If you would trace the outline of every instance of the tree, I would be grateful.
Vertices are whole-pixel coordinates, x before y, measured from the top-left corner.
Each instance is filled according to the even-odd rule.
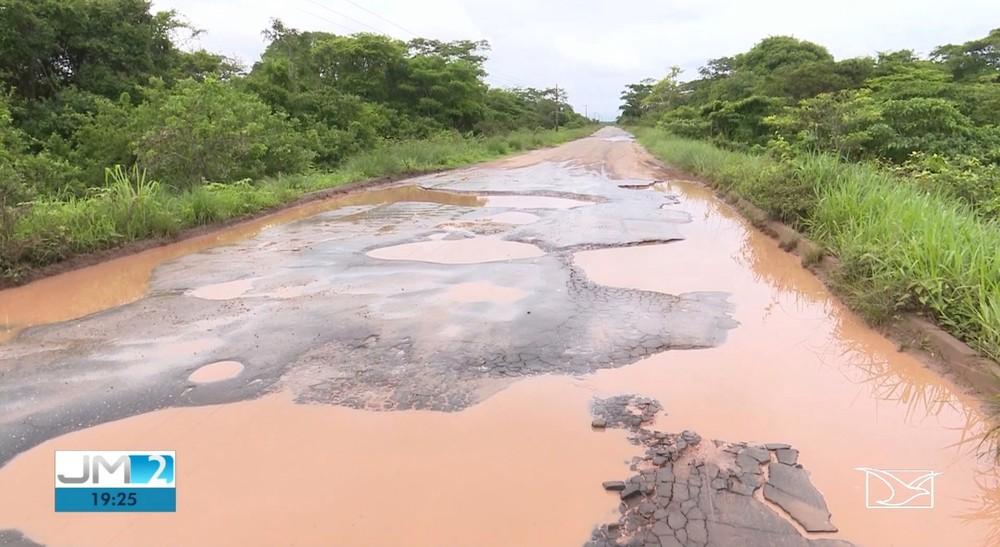
[[[877,96],[887,99],[902,99],[916,97],[935,97],[944,96],[952,81],[948,73],[939,65],[923,61],[909,63],[896,65],[888,70],[880,70],[878,75],[867,81],[867,86],[875,92]]]
[[[619,109],[621,113],[619,117],[620,121],[625,122],[642,118],[646,108],[644,101],[650,94],[656,81],[651,78],[647,78],[636,84],[628,84],[625,90],[621,93],[620,97],[623,102]]]
[[[179,53],[170,38],[171,32],[184,27],[173,11],[150,13],[150,1],[140,0],[7,0],[0,9],[0,78],[22,100],[50,99],[68,87],[110,98],[116,97],[123,92],[133,93],[151,77],[167,74]]]
[[[645,111],[655,118],[661,113],[673,107],[678,105],[681,99],[682,91],[679,79],[681,68],[675,65],[671,67],[667,75],[655,84],[652,87],[646,97],[641,100]]]
[[[844,158],[858,159],[878,149],[891,131],[883,122],[881,103],[867,90],[847,90],[834,93],[826,93],[804,100],[793,106],[787,107],[779,114],[766,118],[765,123],[785,139],[811,151],[832,152]]]
[[[817,44],[787,36],[771,36],[759,42],[748,51],[735,57],[734,65],[737,70],[741,69],[761,73],[766,73],[784,67],[824,61],[834,61],[833,56],[823,47]]]
[[[956,80],[974,79],[980,76],[985,76],[993,82],[1000,82],[1000,28],[991,31],[986,37],[957,45],[949,44],[941,46],[932,51],[932,58],[941,62],[949,69]]]
[[[485,40],[460,40],[447,42],[438,40],[422,38],[415,38],[406,43],[412,56],[428,56],[439,57],[447,61],[465,61],[480,69],[487,58],[484,53],[490,51],[490,44]]]
[[[632,83],[622,94],[622,109],[641,122],[655,121],[662,127],[681,135],[720,140],[731,146],[763,145],[774,133],[796,149],[831,152],[850,159],[869,158],[901,164],[913,153],[958,157],[971,156],[985,164],[1000,163],[1000,28],[983,38],[935,49],[930,59],[922,59],[910,50],[880,52],[873,58],[865,57],[836,61],[823,46],[787,36],[767,37],[743,53],[711,60],[699,70],[700,78],[674,86],[670,78],[660,84],[664,99],[654,98],[654,89]],[[642,108],[634,108],[637,91],[643,91]],[[976,170],[975,162],[963,161],[957,163]]]
[[[202,181],[226,182],[287,172],[298,172],[307,168],[315,145],[309,141],[313,135],[298,131],[284,115],[272,113],[269,107],[257,97],[214,78],[208,78],[201,83],[191,79],[180,82],[174,89],[156,88],[148,92],[149,100],[137,108],[132,121],[140,131],[133,145],[133,152],[139,164],[149,170],[151,176],[175,187],[186,187]]]
[[[702,107],[701,114],[710,124],[712,134],[729,141],[752,144],[763,144],[769,134],[769,128],[765,123],[765,119],[776,112],[782,101],[770,97],[756,95],[736,101],[715,101]]]

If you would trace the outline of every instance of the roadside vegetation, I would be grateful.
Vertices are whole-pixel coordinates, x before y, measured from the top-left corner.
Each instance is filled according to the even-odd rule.
[[[743,54],[709,61],[696,80],[681,82],[677,68],[660,81],[646,80],[624,90],[621,122],[635,125],[638,138],[656,157],[714,181],[725,191],[733,192],[804,232],[840,259],[842,266],[836,284],[849,303],[876,323],[908,310],[923,313],[994,360],[1000,360],[1000,29],[982,39],[936,48],[926,60],[909,51],[883,52],[872,58],[836,60],[822,46],[788,37],[770,37]]]
[[[416,39],[406,42],[375,34],[340,35],[292,30],[277,20],[263,33],[268,47],[249,70],[233,60],[207,51],[186,51],[177,44],[196,32],[174,11],[153,13],[147,0],[10,0],[0,7],[0,284],[16,283],[27,271],[81,253],[118,246],[139,239],[174,235],[184,228],[245,215],[285,203],[308,192],[363,179],[452,167],[567,140],[585,133],[589,120],[574,112],[558,89],[493,89],[484,82],[487,42]]]
[[[132,241],[177,235],[181,230],[249,215],[288,203],[308,193],[379,177],[419,173],[460,166],[495,158],[504,154],[557,144],[587,135],[594,128],[584,127],[560,130],[523,130],[482,138],[444,134],[434,138],[390,141],[350,157],[339,166],[322,172],[278,176],[255,180],[249,178],[225,183],[200,183],[181,190],[169,188],[155,180],[137,166],[127,169],[118,166],[107,170],[105,183],[84,196],[39,199],[28,204],[26,212],[18,216],[4,248],[11,267],[6,273],[13,281],[28,268],[49,264],[75,255],[115,247]]]

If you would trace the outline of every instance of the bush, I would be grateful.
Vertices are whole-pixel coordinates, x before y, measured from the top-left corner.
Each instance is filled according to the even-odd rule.
[[[139,163],[149,170],[151,176],[179,188],[185,188],[202,181],[229,181],[303,171],[309,168],[315,146],[315,132],[301,132],[282,114],[272,113],[269,107],[255,95],[241,91],[214,78],[208,78],[201,82],[186,80],[169,90],[161,88],[152,90],[148,101],[136,108],[134,123],[143,129],[134,145],[134,151]]]
[[[985,164],[975,157],[961,155],[950,158],[935,154],[914,153],[902,166],[893,168],[897,175],[909,179],[923,189],[959,199],[976,210],[986,218],[1000,218],[1000,165],[992,164]]]
[[[133,146],[141,134],[141,129],[134,119],[135,111],[129,94],[124,94],[115,102],[103,98],[95,102],[94,109],[80,125],[73,137],[73,150],[68,155],[80,169],[80,177],[87,188],[98,186],[104,181],[105,170],[108,166],[119,165],[131,165],[135,163],[135,153]]]

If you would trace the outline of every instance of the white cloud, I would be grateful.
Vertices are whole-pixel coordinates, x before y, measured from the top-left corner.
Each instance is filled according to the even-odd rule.
[[[649,76],[661,76],[670,65],[680,65],[689,78],[706,59],[743,52],[763,37],[776,34],[789,34],[825,45],[838,58],[873,54],[878,51],[909,48],[925,54],[939,44],[962,42],[985,35],[992,27],[1000,26],[1000,3],[995,0],[843,0],[836,2],[801,0],[654,0],[609,2],[598,0],[508,0],[501,2],[482,0],[351,0],[401,27],[424,36],[445,39],[488,39],[493,47],[487,67],[492,72],[491,81],[498,85],[529,85],[542,88],[558,84],[568,90],[571,103],[582,112],[583,105],[609,119],[617,114],[618,95],[624,85]],[[261,32],[274,16],[297,28],[337,32],[378,30],[405,40],[411,35],[345,0],[288,0],[279,3],[262,0],[154,0],[154,9],[175,9],[207,33],[196,40],[197,45],[253,62],[264,48]]]

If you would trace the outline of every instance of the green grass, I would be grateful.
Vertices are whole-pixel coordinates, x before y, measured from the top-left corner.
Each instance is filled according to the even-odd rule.
[[[725,191],[735,192],[775,217],[796,226],[840,259],[843,267],[837,277],[837,288],[848,303],[874,322],[884,321],[903,311],[918,311],[930,315],[944,328],[994,360],[1000,360],[1000,223],[978,217],[970,207],[940,194],[928,192],[873,165],[842,162],[830,156],[814,155],[778,160],[771,157],[724,150],[705,142],[679,138],[655,129],[641,128],[634,130],[639,141],[658,158],[716,182]]]
[[[278,177],[266,180],[202,184],[181,192],[172,192],[158,181],[149,180],[141,169],[109,168],[104,186],[81,198],[42,198],[16,210],[0,206],[0,284],[14,284],[32,269],[77,255],[120,246],[130,242],[157,237],[173,237],[186,228],[215,223],[256,213],[291,202],[307,193],[377,177],[410,174],[462,166],[533,148],[553,145],[591,134],[595,127],[584,127],[556,132],[520,130],[508,134],[477,138],[446,135],[424,140],[391,141],[350,158],[334,171]]]

